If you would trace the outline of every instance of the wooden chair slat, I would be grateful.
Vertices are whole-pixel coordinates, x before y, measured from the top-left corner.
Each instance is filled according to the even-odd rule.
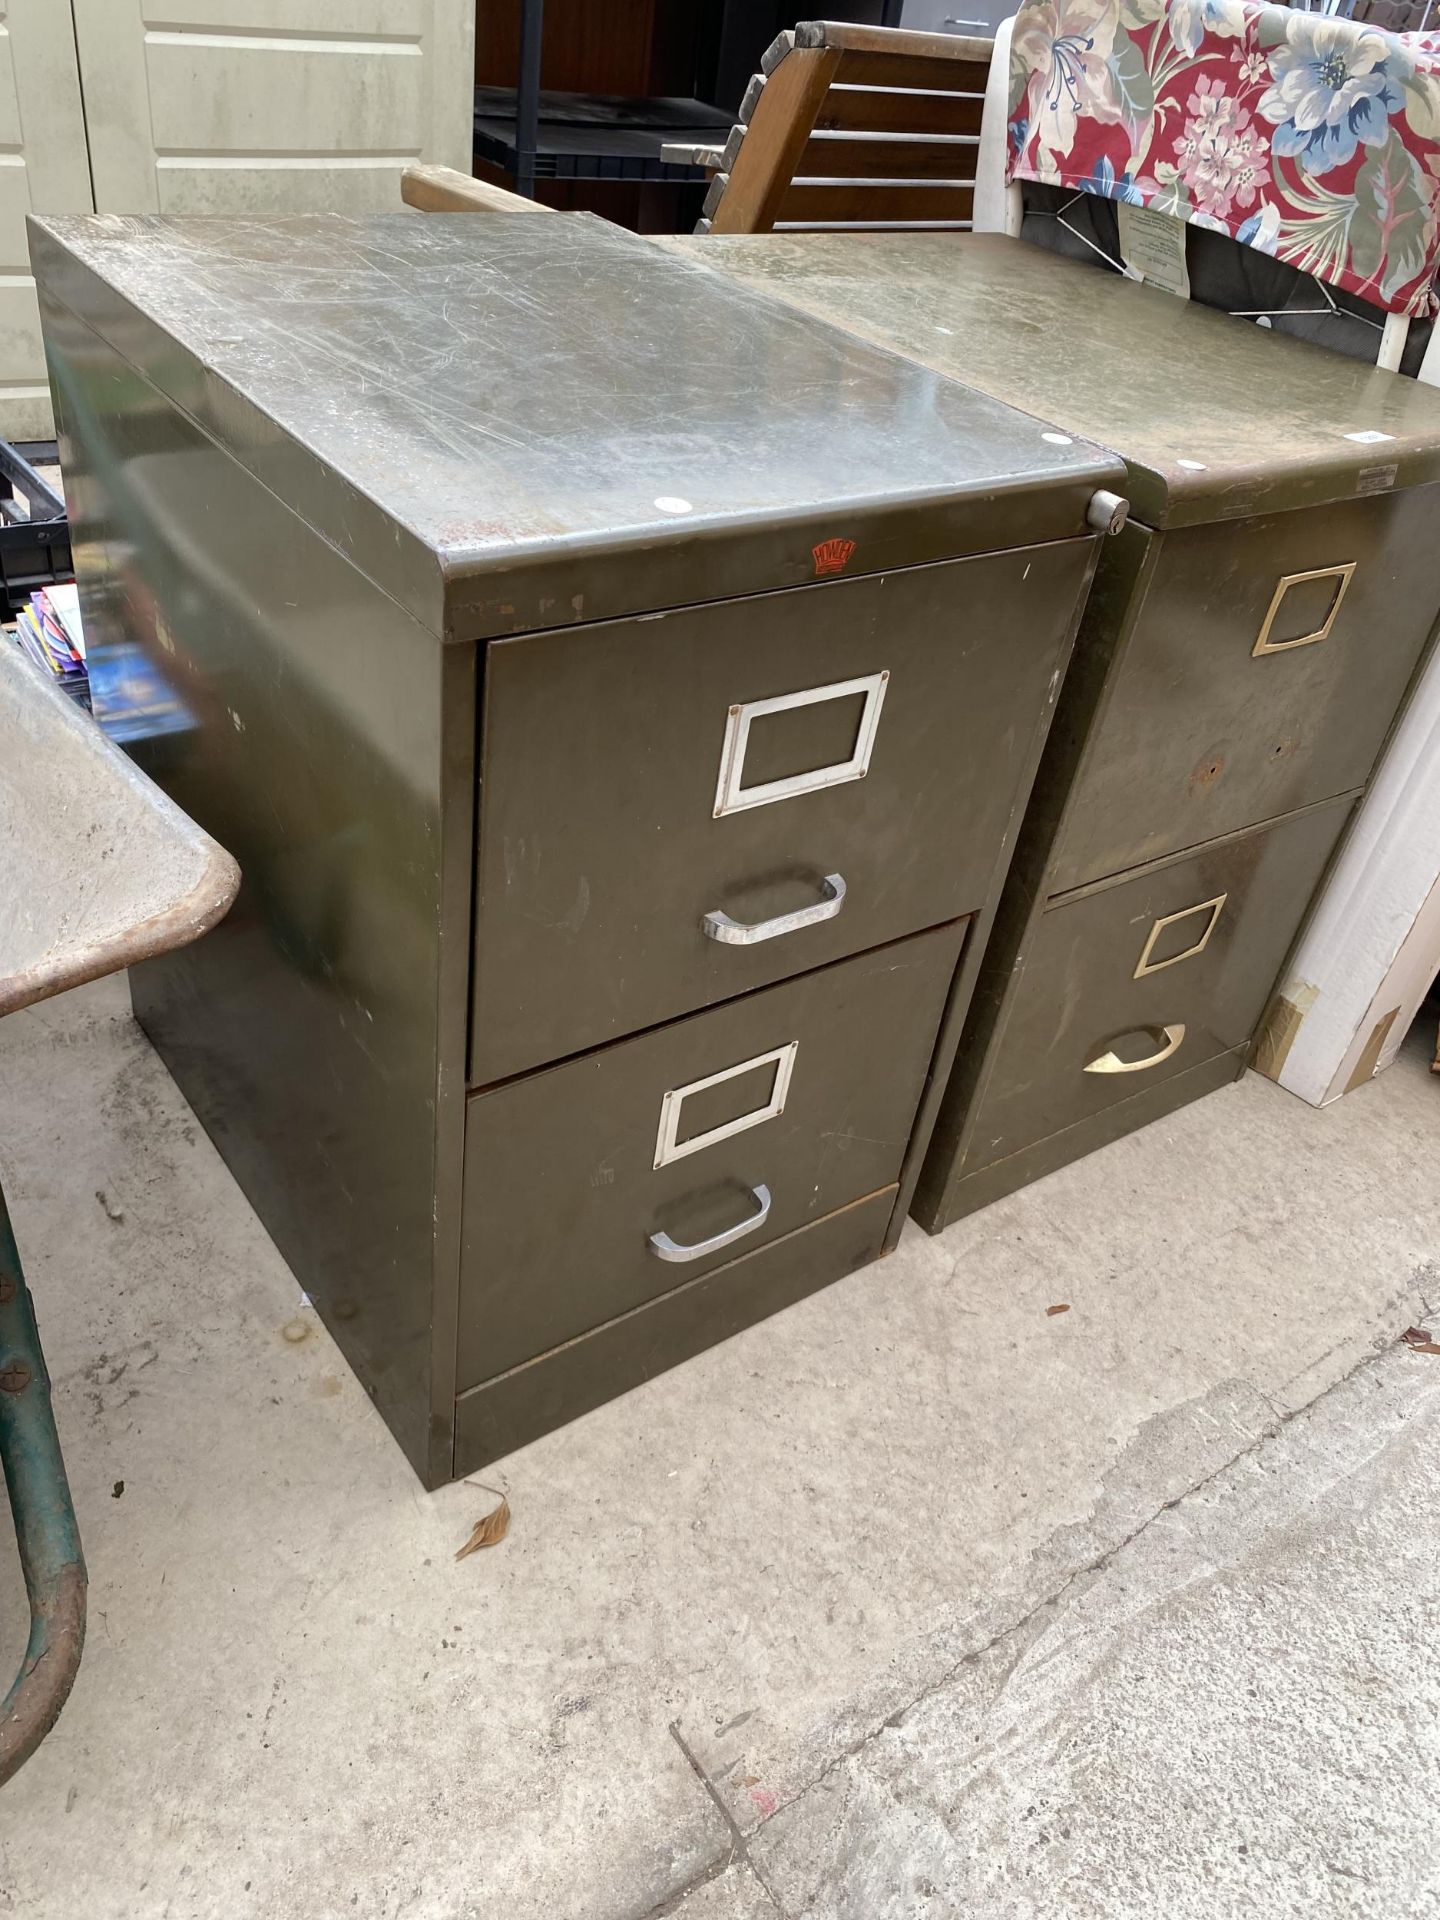
[[[949,61],[970,61],[988,67],[992,39],[981,36],[966,36],[879,27],[871,25],[822,21],[801,23],[792,31],[795,46],[836,48],[844,51],[879,54],[888,59],[897,55]]]
[[[968,221],[973,213],[974,185],[935,184],[868,186],[849,181],[822,184],[791,185],[781,198],[774,220],[781,223],[928,222]],[[717,218],[715,231],[746,231],[752,229],[728,228]],[[726,202],[722,196],[720,212],[723,217]]]
[[[831,87],[815,121],[816,131],[903,132],[920,136],[938,134],[980,135],[984,100],[984,79],[973,93],[924,93]]]
[[[915,180],[930,179],[974,183],[977,137],[949,141],[926,141],[897,138],[877,140],[844,137],[812,138],[805,147],[794,172],[797,181],[817,178],[858,180]]]
[[[761,59],[761,77],[768,76],[794,51],[796,44],[795,32],[787,30],[783,32],[769,45]]]
[[[953,58],[871,51],[841,51],[836,79],[838,84],[943,91],[981,89],[989,67]]]
[[[754,117],[767,79],[763,73],[757,73],[751,77],[739,108],[737,118],[740,128],[746,127]]]

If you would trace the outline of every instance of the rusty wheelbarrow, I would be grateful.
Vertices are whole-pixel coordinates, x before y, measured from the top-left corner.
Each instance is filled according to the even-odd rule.
[[[239,884],[235,862],[163,795],[4,635],[0,633],[0,1016],[193,940],[224,916]],[[17,1676],[0,1706],[0,1785],[36,1750],[62,1709],[79,1666],[85,1627],[86,1571],[58,1438],[37,1327],[5,1201],[0,1190],[0,1449],[31,1613],[28,1645]]]

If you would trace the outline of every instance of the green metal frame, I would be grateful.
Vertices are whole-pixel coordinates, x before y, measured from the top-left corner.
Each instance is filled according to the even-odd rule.
[[[38,1747],[62,1711],[79,1667],[85,1632],[87,1577],[77,1525],[52,1409],[49,1386],[35,1316],[3,1194],[0,1189],[0,1451],[31,1613],[29,1640],[21,1665],[0,1709],[0,1785],[7,1781]]]

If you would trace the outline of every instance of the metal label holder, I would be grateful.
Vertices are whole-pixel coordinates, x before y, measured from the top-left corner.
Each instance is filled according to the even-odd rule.
[[[781,696],[732,705],[728,713],[714,808],[716,818],[862,778],[867,774],[889,676],[886,671]],[[744,786],[744,764],[752,721],[759,717],[858,695],[866,696],[852,756],[845,761],[748,787]]]
[[[700,1151],[776,1117],[783,1111],[794,1067],[799,1042],[793,1041],[665,1093],[662,1101],[654,1164],[656,1169]],[[681,1142],[678,1138],[684,1100],[693,1095],[771,1063],[776,1069],[770,1095],[765,1105]]]
[[[1327,638],[1331,631],[1358,563],[1354,561],[1282,576],[1277,584],[1252,653],[1254,657],[1291,650],[1317,643]],[[1327,578],[1337,579],[1339,584],[1323,624],[1319,629],[1289,640],[1271,641],[1269,636],[1286,594],[1291,587],[1308,581]]]
[[[1215,929],[1228,896],[1227,892],[1190,907],[1159,918],[1153,924],[1132,978],[1138,980],[1195,957],[1204,951]],[[1167,927],[1209,909],[1209,918],[1198,941],[1184,950],[1163,960],[1151,963],[1150,957],[1160,936]]]

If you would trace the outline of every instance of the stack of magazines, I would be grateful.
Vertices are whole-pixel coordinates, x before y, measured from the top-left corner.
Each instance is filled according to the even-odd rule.
[[[16,622],[15,637],[22,649],[120,745],[191,729],[194,720],[157,659],[135,640],[109,641],[87,651],[75,584],[60,582],[35,591]]]
[[[91,709],[90,685],[76,585],[63,582],[36,591],[18,617],[16,629],[17,641],[42,669],[55,679],[60,688],[87,712]]]

